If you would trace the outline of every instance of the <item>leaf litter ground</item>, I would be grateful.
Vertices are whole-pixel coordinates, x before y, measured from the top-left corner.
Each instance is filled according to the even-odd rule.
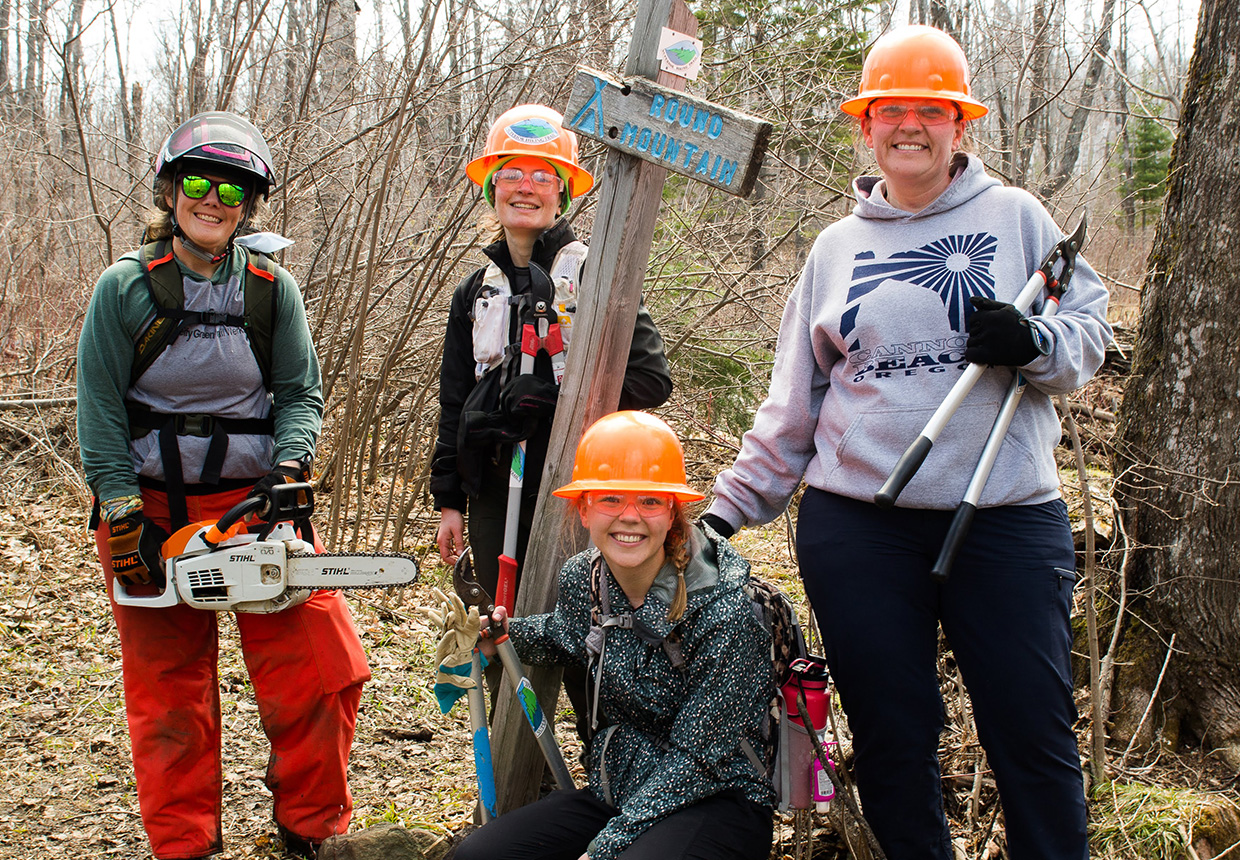
[[[32,434],[0,435],[0,550],[0,858],[149,858],[139,815],[124,713],[118,642],[93,542],[84,529],[85,498],[66,468],[70,453],[38,458],[39,467],[29,469]],[[368,592],[348,598],[375,677],[364,689],[349,775],[356,803],[353,829],[386,820],[429,830],[449,841],[470,827],[476,794],[465,704],[441,716],[431,691],[435,633],[418,609],[431,603],[431,586],[450,587],[449,571],[439,566],[431,545],[432,519],[428,514],[415,541],[423,572],[420,583],[397,592]],[[285,857],[271,819],[271,797],[263,782],[268,754],[231,616],[221,615],[220,693],[224,731],[224,859]],[[955,667],[947,654],[940,667],[949,720],[942,742],[945,800],[960,858],[1001,857],[1002,816]],[[737,542],[758,575],[780,584],[802,607],[803,621],[809,620],[792,556],[789,520],[742,532]],[[1145,771],[1144,779],[1234,797],[1237,781],[1203,756],[1162,756],[1156,772]],[[773,858],[792,857],[794,827],[813,829],[813,857],[847,857],[835,813],[807,822],[781,816]],[[687,452],[695,483],[707,486],[728,455],[709,439],[698,445],[690,435]],[[1115,383],[1104,378],[1073,399],[1112,413],[1119,400]],[[580,786],[585,778],[576,765],[578,746],[568,713],[561,712],[557,735]],[[1080,504],[1070,453],[1060,448],[1066,495],[1075,520]],[[1105,421],[1088,427],[1093,470],[1110,429]],[[1109,537],[1105,483],[1093,487],[1101,537]],[[1120,848],[1098,853],[1107,857],[1143,856]],[[1079,725],[1083,752],[1088,728],[1084,718]],[[840,717],[843,746],[848,749],[847,727]],[[1098,830],[1113,822],[1094,820]]]

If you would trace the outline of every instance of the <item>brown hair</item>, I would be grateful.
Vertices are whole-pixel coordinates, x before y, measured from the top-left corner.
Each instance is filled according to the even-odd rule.
[[[159,176],[154,181],[152,207],[147,209],[144,218],[146,229],[145,233],[147,241],[156,241],[171,238],[173,234],[172,212],[166,198],[173,192],[173,180],[166,176]]]

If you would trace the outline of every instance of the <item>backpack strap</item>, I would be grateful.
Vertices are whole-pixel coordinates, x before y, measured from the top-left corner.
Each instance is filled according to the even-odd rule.
[[[264,386],[270,389],[271,381],[274,333],[274,322],[277,312],[278,266],[271,257],[246,248],[248,254],[247,273],[244,290],[245,310],[245,327],[253,353],[262,375]]]
[[[243,289],[245,308],[243,316],[212,312],[188,311],[184,309],[184,288],[181,273],[175,262],[171,241],[166,239],[143,245],[138,256],[150,297],[156,309],[151,323],[136,341],[130,381],[131,386],[140,378],[186,326],[197,324],[220,325],[243,329],[246,333],[265,386],[270,390],[274,323],[277,301],[278,267],[272,258],[247,248],[246,274]]]
[[[156,309],[154,319],[135,342],[130,382],[131,386],[143,375],[183,328],[186,323],[183,314],[184,297],[182,280],[175,262],[170,239],[142,245],[138,256],[149,295]]]
[[[587,667],[587,682],[592,673],[594,682],[589,729],[591,736],[597,730],[599,721],[599,705],[607,631],[611,628],[632,629],[634,620],[632,613],[610,614],[609,590],[602,571],[602,554],[596,549],[592,551],[590,577],[591,625],[586,637]]]

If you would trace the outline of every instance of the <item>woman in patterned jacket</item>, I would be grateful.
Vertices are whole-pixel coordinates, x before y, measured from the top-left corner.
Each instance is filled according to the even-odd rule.
[[[715,532],[688,523],[683,504],[704,497],[685,483],[683,450],[669,425],[643,412],[623,411],[603,417],[585,432],[577,450],[573,482],[554,493],[573,500],[595,548],[569,559],[560,573],[557,605],[551,613],[508,620],[501,607],[495,611],[525,663],[587,667],[593,727],[588,789],[554,792],[535,803],[502,816],[470,836],[457,850],[457,860],[538,858],[584,860],[695,858],[765,860],[771,848],[773,790],[741,749],[744,738],[761,754],[768,745],[761,732],[774,689],[770,668],[770,638],[755,617],[742,586],[748,580],[748,564]],[[483,652],[493,658],[494,646],[484,638]]]

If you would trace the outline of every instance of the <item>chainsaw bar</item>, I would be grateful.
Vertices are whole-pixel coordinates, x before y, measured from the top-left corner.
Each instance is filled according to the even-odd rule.
[[[354,590],[397,587],[413,583],[419,575],[416,560],[412,555],[394,553],[289,553],[287,557],[287,587],[291,589],[336,590]]]

